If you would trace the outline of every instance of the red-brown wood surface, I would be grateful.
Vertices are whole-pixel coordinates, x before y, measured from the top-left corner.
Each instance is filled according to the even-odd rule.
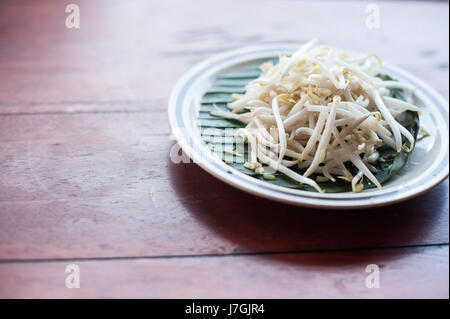
[[[112,298],[118,297],[127,298],[228,298],[232,296],[236,298],[369,298],[441,298],[448,295],[448,287],[443,283],[448,282],[448,246],[442,247],[384,249],[379,251],[355,251],[349,252],[270,254],[258,255],[185,257],[142,259],[75,261],[80,268],[80,289],[66,289],[64,282],[66,265],[72,262],[10,263],[0,265],[0,272],[4,276],[3,283],[0,287],[0,297],[69,298],[89,298],[93,297]],[[365,268],[368,263],[377,263],[381,268],[380,289],[367,289],[365,283],[367,275]]]
[[[283,205],[242,193],[212,177],[194,164],[173,164],[169,156],[176,146],[171,138],[165,111],[170,91],[180,76],[193,64],[215,53],[245,45],[280,41],[301,42],[314,36],[329,44],[361,51],[376,51],[380,56],[420,77],[448,98],[448,27],[448,4],[421,2],[380,2],[381,28],[366,29],[366,3],[333,1],[220,1],[72,1],[81,7],[81,29],[67,29],[64,24],[66,3],[57,1],[7,1],[0,1],[0,297],[334,297],[448,297],[448,226],[449,189],[448,180],[422,196],[400,204],[376,209],[353,211],[325,211]],[[66,289],[64,266],[76,262],[81,268],[82,284],[81,289]],[[364,284],[366,265],[372,262],[381,266],[381,289],[367,289]]]

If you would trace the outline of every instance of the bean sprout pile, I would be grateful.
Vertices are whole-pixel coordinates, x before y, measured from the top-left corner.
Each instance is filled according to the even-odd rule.
[[[236,135],[247,140],[250,148],[248,161],[244,166],[258,174],[264,174],[267,167],[284,174],[297,182],[309,185],[318,191],[323,192],[317,182],[334,181],[341,179],[351,183],[353,192],[359,192],[364,188],[363,181],[364,176],[380,189],[381,185],[374,174],[377,170],[375,164],[381,159],[378,150],[382,145],[387,144],[397,152],[410,152],[414,146],[414,136],[398,122],[402,112],[408,110],[421,113],[418,107],[402,100],[390,97],[390,89],[401,89],[411,97],[415,88],[397,81],[384,81],[378,77],[381,67],[381,60],[375,55],[354,56],[319,45],[317,40],[312,40],[304,45],[290,57],[280,55],[278,64],[265,63],[261,65],[262,75],[247,85],[245,94],[232,94],[233,102],[228,104],[229,111],[216,108],[211,115],[238,120],[247,125],[237,130]],[[353,176],[343,163],[351,162],[358,172]],[[302,175],[290,169],[297,165],[299,169],[307,170]],[[408,148],[402,141],[403,137],[410,142]]]

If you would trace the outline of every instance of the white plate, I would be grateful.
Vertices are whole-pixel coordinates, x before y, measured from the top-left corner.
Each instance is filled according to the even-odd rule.
[[[266,45],[249,47],[224,53],[213,57],[195,66],[182,77],[172,92],[168,107],[169,120],[173,135],[184,152],[204,169],[221,180],[244,191],[263,197],[286,203],[304,206],[336,209],[372,207],[396,203],[416,196],[439,184],[448,176],[449,168],[449,119],[448,103],[432,88],[408,73],[388,64],[383,64],[383,72],[418,88],[416,104],[422,107],[421,123],[429,131],[430,136],[418,142],[406,165],[395,177],[384,184],[382,189],[368,189],[358,193],[330,193],[322,194],[301,190],[292,189],[271,184],[244,174],[230,167],[209,151],[208,147],[202,143],[197,125],[197,116],[201,98],[211,86],[218,75],[272,58],[277,57],[279,53],[290,54],[297,48],[291,45]]]

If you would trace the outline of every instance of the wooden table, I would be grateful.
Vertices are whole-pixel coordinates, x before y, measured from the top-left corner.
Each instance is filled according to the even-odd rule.
[[[448,298],[449,185],[448,180],[424,195],[404,203],[377,209],[354,211],[326,211],[287,206],[244,194],[212,177],[194,164],[173,164],[168,157],[173,146],[166,114],[168,97],[178,78],[194,64],[216,53],[250,44],[286,41],[299,43],[318,36],[323,42],[360,51],[376,51],[380,56],[425,80],[448,99],[448,2],[379,2],[380,29],[368,29],[366,25],[366,2],[240,1],[139,1],[73,0],[80,8],[80,29],[65,28],[65,1],[42,1],[2,0],[0,4],[0,297],[153,297],[214,298],[218,297],[291,298],[316,297],[346,298],[357,297],[429,297]],[[81,288],[68,289],[65,285],[67,264],[77,264],[80,268]],[[380,288],[366,288],[367,264],[377,264],[380,268]]]

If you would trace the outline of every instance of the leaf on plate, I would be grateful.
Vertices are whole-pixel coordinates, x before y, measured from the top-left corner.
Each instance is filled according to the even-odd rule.
[[[224,162],[241,172],[269,183],[285,187],[313,191],[317,191],[310,186],[296,182],[278,171],[273,173],[274,179],[265,179],[263,175],[256,174],[253,170],[245,168],[244,164],[248,158],[248,143],[241,143],[244,149],[236,149],[237,141],[229,132],[234,129],[246,126],[237,120],[230,120],[215,116],[210,113],[214,108],[227,109],[227,103],[231,102],[231,93],[244,94],[246,84],[260,75],[259,64],[240,69],[218,76],[213,85],[205,94],[202,99],[198,117],[200,130],[202,134],[202,141],[212,150],[221,157]],[[407,161],[409,153],[402,151],[398,153],[389,146],[385,145],[378,149],[381,158],[376,167],[378,171],[374,174],[382,185],[400,171]],[[406,111],[400,123],[416,138],[419,128],[419,117],[416,112]],[[352,191],[350,183],[339,179],[334,182],[330,181],[318,183],[325,192],[331,193]],[[405,100],[402,89],[391,89],[391,97]],[[359,171],[349,162],[344,164],[354,176]],[[363,178],[364,189],[376,187],[368,179]],[[393,80],[390,76],[380,73],[379,77],[384,80]],[[306,171],[294,167],[289,168],[301,174]],[[409,147],[409,141],[404,139],[403,144]]]

